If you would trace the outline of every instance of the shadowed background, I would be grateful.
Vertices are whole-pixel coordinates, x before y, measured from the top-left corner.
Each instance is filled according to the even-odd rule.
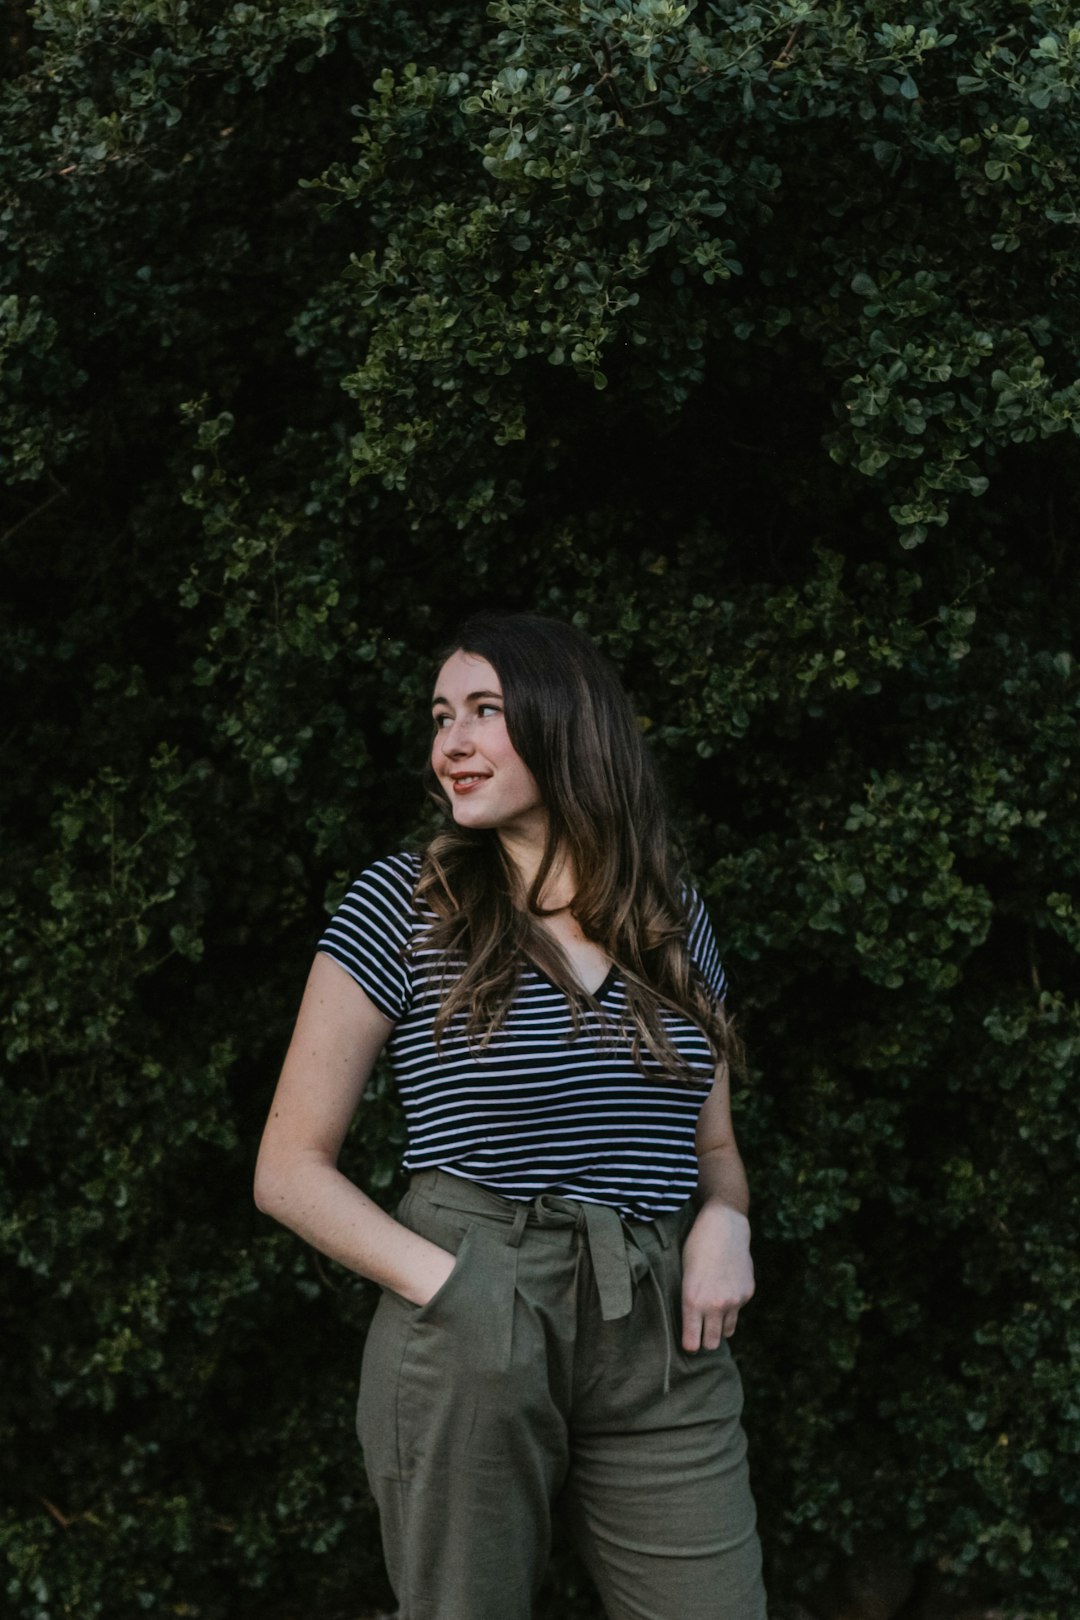
[[[419,5],[44,0],[2,10],[7,53],[0,93],[0,519],[5,1064],[0,1095],[5,1591],[18,1619],[351,1620],[390,1601],[350,1425],[370,1289],[255,1213],[249,1188],[258,1134],[324,914],[359,868],[420,828],[432,656],[462,613],[489,604],[561,615],[586,628],[622,670],[664,774],[691,868],[711,908],[753,1063],[736,1114],[754,1191],[759,1293],[737,1336],[771,1591],[828,1619],[946,1614],[951,1593],[1036,1620],[1074,1620],[1080,1487],[1078,1094],[1077,491],[1080,34],[1066,5],[522,3]],[[381,1072],[346,1144],[345,1167],[386,1201],[394,1197],[401,1125]],[[582,1576],[561,1552],[546,1586],[544,1616],[595,1617]],[[866,1607],[866,1570],[890,1576],[892,1597]]]

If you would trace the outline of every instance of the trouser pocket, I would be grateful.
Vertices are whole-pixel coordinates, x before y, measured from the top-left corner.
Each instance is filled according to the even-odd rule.
[[[491,1230],[470,1216],[437,1208],[410,1190],[396,1214],[403,1224],[455,1255],[455,1267],[434,1295],[422,1305],[412,1304],[390,1290],[384,1290],[369,1331],[363,1359],[356,1423],[369,1474],[401,1479],[410,1473],[417,1453],[426,1447],[449,1407],[498,1398],[512,1359],[518,1250],[506,1244],[503,1229]]]

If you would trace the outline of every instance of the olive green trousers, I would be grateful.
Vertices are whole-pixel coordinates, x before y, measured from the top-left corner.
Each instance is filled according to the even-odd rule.
[[[404,1224],[457,1255],[457,1265],[439,1291],[420,1308],[385,1290],[367,1336],[357,1420],[368,1476],[380,1510],[386,1564],[403,1620],[528,1620],[547,1560],[553,1510],[563,1514],[612,1620],[766,1620],[765,1600],[741,1423],[742,1390],[728,1346],[688,1355],[680,1347],[681,1246],[694,1216],[691,1207],[653,1223],[624,1223],[613,1209],[548,1195],[520,1204],[439,1170],[416,1174],[397,1214]]]

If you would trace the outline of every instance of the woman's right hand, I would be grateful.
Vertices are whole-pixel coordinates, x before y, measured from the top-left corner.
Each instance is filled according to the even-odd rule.
[[[432,1252],[432,1259],[424,1268],[423,1278],[418,1279],[420,1283],[419,1293],[415,1290],[398,1289],[402,1297],[419,1306],[425,1306],[443,1286],[457,1265],[455,1255],[428,1241],[427,1246]]]

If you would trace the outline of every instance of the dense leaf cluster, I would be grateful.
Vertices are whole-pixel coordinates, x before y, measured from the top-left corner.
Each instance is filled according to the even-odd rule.
[[[256,1139],[323,910],[360,866],[419,828],[430,658],[462,611],[488,602],[561,614],[588,628],[623,669],[671,790],[689,860],[712,907],[754,1061],[738,1114],[755,1193],[760,1293],[739,1335],[772,1591],[811,1594],[847,1559],[886,1544],[930,1587],[967,1588],[1033,1620],[1068,1620],[1080,1573],[1078,954],[1080,950],[1076,515],[1080,397],[1080,27],[1066,4],[817,4],[812,0],[497,0],[488,7],[178,0],[41,0],[3,13],[10,49],[0,92],[0,428],[4,474],[0,671],[8,720],[0,938],[5,973],[2,1177],[6,1602],[19,1620],[349,1616],[387,1596],[349,1421],[369,1291],[257,1217],[249,1193]],[[392,1198],[401,1127],[381,1073],[346,1147],[349,1173]],[[544,1612],[595,1615],[579,1575],[558,1563]]]

